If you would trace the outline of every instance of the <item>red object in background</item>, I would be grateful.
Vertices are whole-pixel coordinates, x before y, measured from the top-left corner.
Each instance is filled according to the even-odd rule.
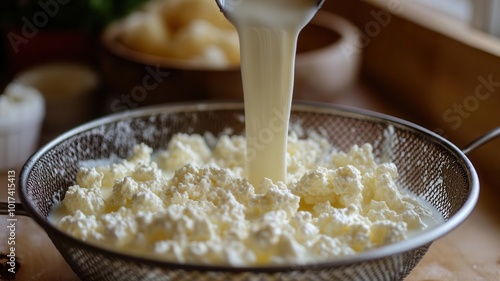
[[[69,30],[45,30],[39,29],[36,33],[26,36],[21,28],[8,29],[3,32],[8,68],[9,75],[14,76],[21,71],[38,64],[57,61],[63,61],[82,62],[88,64],[94,64],[96,59],[96,44],[97,40],[90,35],[79,31]]]

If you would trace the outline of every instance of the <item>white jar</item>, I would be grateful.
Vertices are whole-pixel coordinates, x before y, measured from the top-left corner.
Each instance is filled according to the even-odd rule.
[[[35,89],[15,83],[11,83],[5,89],[4,94],[0,95],[0,171],[11,169],[19,169],[37,148],[41,130],[41,126],[45,113],[45,106],[43,97],[39,91]]]

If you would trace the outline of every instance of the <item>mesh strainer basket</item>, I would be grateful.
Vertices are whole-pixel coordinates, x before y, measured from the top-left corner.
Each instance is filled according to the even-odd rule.
[[[68,187],[75,184],[75,177],[81,161],[107,158],[112,156],[129,157],[134,144],[143,142],[155,149],[165,148],[172,135],[179,132],[203,134],[208,131],[217,136],[230,128],[234,134],[244,134],[243,104],[238,103],[208,103],[204,104],[180,104],[148,108],[112,115],[84,125],[70,131],[51,142],[33,155],[22,169],[19,183],[22,203],[27,212],[46,232],[65,259],[82,280],[316,280],[401,280],[416,266],[433,241],[451,230],[463,221],[473,209],[478,196],[479,187],[476,172],[464,153],[449,142],[435,134],[410,123],[387,116],[361,110],[318,104],[302,104],[293,106],[291,120],[307,130],[314,130],[321,133],[335,146],[346,151],[355,144],[371,143],[378,158],[394,162],[399,170],[399,183],[423,198],[440,212],[446,221],[442,224],[410,239],[352,256],[313,264],[286,266],[246,267],[210,266],[173,263],[131,256],[94,246],[71,237],[51,225],[47,218],[55,199],[62,199]]]

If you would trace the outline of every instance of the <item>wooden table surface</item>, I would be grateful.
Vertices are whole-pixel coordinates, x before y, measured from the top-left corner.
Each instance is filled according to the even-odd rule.
[[[500,193],[497,187],[491,186],[482,180],[481,170],[478,170],[481,181],[481,191],[478,203],[472,214],[465,222],[448,234],[434,242],[423,259],[406,279],[406,281],[456,280],[463,281],[481,280],[490,281],[500,280],[500,212],[497,203],[500,199]],[[31,218],[18,217],[16,237],[16,257],[20,265],[15,280],[79,280],[65,262],[41,228]],[[356,89],[351,93],[334,100],[338,103],[365,108],[390,114],[394,113],[404,115],[372,96],[366,95],[363,89]],[[2,216],[0,220],[0,253],[6,253],[7,245],[6,217]],[[0,200],[5,201],[7,178],[6,172],[0,172]]]

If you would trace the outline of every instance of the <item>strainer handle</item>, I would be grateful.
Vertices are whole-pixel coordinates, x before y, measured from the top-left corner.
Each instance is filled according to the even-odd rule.
[[[0,202],[0,215],[12,215],[12,214],[25,216],[29,216],[29,215],[24,208],[22,204],[18,203],[14,203]]]
[[[465,155],[471,152],[486,143],[496,138],[500,137],[500,127],[496,127],[498,128],[493,129],[485,134],[476,139],[463,148],[462,151]]]

